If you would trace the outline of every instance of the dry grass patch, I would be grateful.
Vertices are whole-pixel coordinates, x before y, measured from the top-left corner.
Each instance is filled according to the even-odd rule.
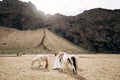
[[[49,70],[45,69],[44,70],[44,66],[41,66],[41,68],[38,68],[38,65],[36,64],[33,66],[31,66],[31,62],[32,58],[36,56],[37,55],[24,55],[21,57],[0,57],[0,80],[120,80],[120,55],[110,55],[102,54],[96,55],[92,54],[88,55],[89,54],[79,55],[79,59],[78,66],[79,66],[78,70],[78,74],[73,74],[71,69],[70,71],[69,69],[69,73],[63,72],[65,71],[56,70],[52,70],[53,65],[54,63],[54,59],[55,59],[54,55],[50,54],[50,61]]]

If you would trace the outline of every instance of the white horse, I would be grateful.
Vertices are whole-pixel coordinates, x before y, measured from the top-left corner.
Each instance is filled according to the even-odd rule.
[[[32,60],[32,64],[33,66],[35,62],[38,61],[39,62],[39,66],[40,68],[41,64],[40,65],[41,61],[45,61],[46,63],[45,68],[48,68],[49,64],[48,60],[49,62],[49,56],[47,55],[40,54],[38,55],[34,58]]]
[[[62,60],[63,68],[64,66],[68,73],[68,64],[71,64],[72,68],[74,73],[77,73],[77,56],[75,55],[69,55],[65,52],[59,52],[59,54],[58,55],[61,60],[62,57]]]

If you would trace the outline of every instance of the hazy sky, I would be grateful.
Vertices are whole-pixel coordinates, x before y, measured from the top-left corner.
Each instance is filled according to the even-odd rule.
[[[120,0],[23,0],[21,1],[26,1],[26,2],[30,1],[35,5],[38,10],[44,11],[45,14],[49,14],[47,13],[51,14],[60,13],[66,15],[75,15],[80,13],[84,11],[84,10],[88,10],[94,8],[98,8],[102,7],[100,8],[115,9],[120,9]]]

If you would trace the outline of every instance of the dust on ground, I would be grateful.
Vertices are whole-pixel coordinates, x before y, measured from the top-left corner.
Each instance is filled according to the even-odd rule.
[[[37,63],[33,66],[31,66],[31,60],[37,55],[23,55],[22,57],[18,57],[14,56],[8,57],[9,56],[0,57],[0,80],[120,80],[120,55],[114,54],[96,54],[98,55],[92,54],[82,54],[77,56],[79,56],[78,61],[78,74],[73,74],[71,69],[70,71],[69,69],[69,73],[64,72],[59,70],[53,70],[52,67],[54,63],[55,57],[54,55],[50,54],[49,53],[50,58],[49,63],[49,71],[48,69],[44,69],[44,66],[43,66],[40,68],[39,69]],[[45,64],[43,63],[42,63],[43,65]]]

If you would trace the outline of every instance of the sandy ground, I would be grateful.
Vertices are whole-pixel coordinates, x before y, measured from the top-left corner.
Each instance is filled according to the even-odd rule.
[[[69,70],[69,73],[63,72],[65,71],[56,70],[52,70],[52,67],[54,63],[54,59],[55,59],[54,55],[50,54],[49,53],[50,58],[50,62],[49,60],[50,65],[49,66],[49,70],[45,69],[44,70],[44,62],[42,63],[43,65],[41,68],[38,68],[37,62],[34,66],[31,66],[31,59],[35,57],[37,55],[24,55],[21,57],[17,57],[11,56],[12,57],[3,56],[5,57],[0,57],[0,80],[120,80],[120,55],[106,54],[96,54],[98,55],[92,54],[83,54],[77,56],[79,56],[78,61],[78,74],[73,74],[71,70]]]

